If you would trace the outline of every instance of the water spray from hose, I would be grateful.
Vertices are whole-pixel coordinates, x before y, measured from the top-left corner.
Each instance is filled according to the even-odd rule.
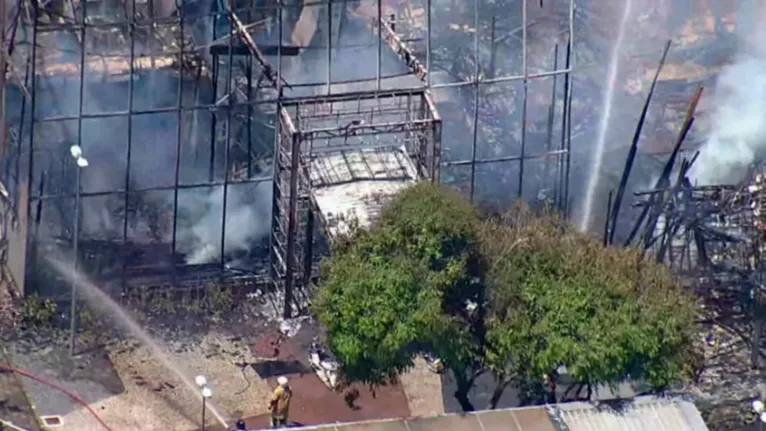
[[[608,69],[607,88],[604,94],[602,105],[602,110],[591,168],[586,188],[586,196],[581,211],[578,227],[580,231],[587,231],[591,225],[594,204],[597,200],[595,196],[601,177],[601,172],[612,113],[614,105],[614,94],[617,87],[617,80],[619,69],[620,57],[628,19],[631,13],[632,0],[625,0],[623,13],[618,30],[618,35],[612,50]]]
[[[51,265],[55,271],[76,284],[83,296],[91,305],[112,317],[115,322],[141,342],[145,346],[149,348],[154,357],[168,370],[172,372],[202,404],[202,396],[195,383],[180,370],[170,359],[157,343],[123,308],[88,279],[69,265],[56,258],[49,256],[45,258]],[[227,422],[210,401],[205,402],[206,408],[224,428],[228,428]]]

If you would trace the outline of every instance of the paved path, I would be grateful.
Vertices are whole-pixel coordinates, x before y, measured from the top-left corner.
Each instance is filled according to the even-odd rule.
[[[413,369],[401,376],[400,381],[406,395],[411,416],[416,417],[429,417],[441,415],[445,413],[445,408],[442,396],[442,383],[440,375],[432,372],[428,369],[426,361],[419,356],[415,361],[415,365]]]
[[[0,419],[27,430],[32,431],[39,431],[40,429],[33,410],[23,391],[20,380],[21,377],[8,372],[0,371]],[[4,347],[0,345],[0,365],[10,365],[7,361]]]

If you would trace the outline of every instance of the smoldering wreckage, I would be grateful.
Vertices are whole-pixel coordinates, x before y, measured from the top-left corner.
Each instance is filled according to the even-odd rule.
[[[298,331],[294,315],[306,309],[319,258],[327,251],[335,231],[355,220],[371,221],[385,198],[413,181],[432,180],[455,184],[481,203],[503,206],[518,198],[549,203],[575,218],[580,191],[569,185],[587,174],[587,163],[577,161],[588,153],[604,79],[586,65],[609,54],[611,9],[596,2],[531,2],[524,17],[499,18],[512,2],[475,11],[469,3],[435,2],[430,12],[416,2],[367,2],[312,5],[260,2],[254,6],[218,1],[135,1],[116,4],[55,1],[8,4],[4,13],[7,56],[3,56],[6,130],[3,138],[2,281],[14,293],[33,292],[63,300],[69,292],[62,279],[46,268],[40,256],[50,253],[70,255],[76,242],[78,266],[116,296],[141,286],[168,288],[218,283],[267,292],[286,337]],[[717,319],[733,310],[753,316],[751,361],[758,362],[762,329],[762,256],[765,224],[763,156],[766,129],[759,117],[766,95],[765,54],[760,47],[746,47],[737,58],[721,59],[732,48],[743,10],[716,3],[690,12],[673,2],[634,2],[633,9],[642,10],[635,26],[645,35],[634,49],[653,54],[626,58],[619,91],[625,106],[644,105],[630,145],[611,148],[625,166],[606,166],[602,182],[605,243],[639,246],[718,296]],[[306,359],[329,388],[337,385],[339,366],[321,345],[313,343]],[[515,72],[524,56],[525,75],[582,68],[583,72],[552,74],[544,86],[529,78],[527,87],[479,85]],[[81,146],[91,163],[81,171],[66,156],[71,145]],[[570,25],[584,30],[576,45],[571,47]],[[518,189],[518,193],[498,193],[496,184]],[[661,52],[663,41],[675,32],[680,35]],[[438,358],[429,359],[432,370],[439,371]],[[508,147],[520,148],[521,154],[509,154]],[[365,46],[346,46],[352,38]],[[433,15],[449,25],[434,25]],[[22,250],[21,262],[10,250]]]

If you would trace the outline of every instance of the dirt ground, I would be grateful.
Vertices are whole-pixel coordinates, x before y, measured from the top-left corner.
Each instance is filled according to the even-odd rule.
[[[211,404],[226,419],[260,414],[266,411],[262,401],[268,395],[269,387],[246,364],[255,362],[249,346],[266,325],[274,323],[260,318],[259,303],[243,305],[231,321],[209,319],[204,316],[163,313],[153,316],[132,310],[135,317],[157,342],[161,355],[130,337],[110,322],[110,316],[96,316],[91,319],[80,318],[81,331],[78,335],[78,354],[74,359],[69,356],[68,333],[61,321],[48,326],[16,331],[14,337],[3,342],[12,364],[42,378],[78,396],[92,407],[100,418],[116,430],[188,430],[200,427],[201,399],[193,380],[197,374],[205,374],[215,394]],[[101,429],[90,413],[68,395],[27,378],[21,378],[24,391],[35,406],[37,416],[61,416],[63,423],[62,430],[84,431]],[[211,425],[217,422],[211,410],[206,422]]]
[[[181,317],[140,318],[143,328],[149,328],[165,361],[158,359],[157,352],[118,331],[105,322],[90,322],[90,328],[78,334],[78,354],[74,359],[69,356],[67,330],[54,327],[30,330],[3,344],[13,364],[73,393],[89,404],[100,418],[115,430],[165,431],[170,430],[188,431],[200,428],[201,400],[192,380],[196,374],[205,375],[214,394],[210,404],[231,426],[237,418],[247,418],[253,427],[267,425],[267,400],[279,374],[288,376],[296,393],[290,419],[303,424],[312,424],[431,415],[443,412],[439,376],[429,372],[423,360],[400,380],[402,384],[375,389],[353,386],[340,393],[329,391],[308,366],[308,346],[319,330],[308,320],[293,338],[280,337],[276,322],[260,315],[255,308],[237,313],[248,321],[230,322],[222,320],[204,325],[190,318],[173,322]],[[61,416],[63,423],[61,430],[89,431],[102,429],[90,413],[67,395],[24,377],[21,383],[38,416]],[[207,429],[223,429],[212,410],[208,410],[206,417]],[[19,404],[21,390],[17,390],[14,403]],[[10,375],[0,375],[0,387]]]
[[[260,401],[269,394],[266,384],[250,371],[235,364],[247,358],[248,349],[218,331],[212,331],[197,341],[181,343],[176,340],[164,340],[161,345],[170,365],[177,370],[177,374],[158,359],[155,353],[133,341],[116,340],[98,349],[82,353],[71,361],[65,343],[49,342],[43,348],[28,340],[12,343],[9,347],[11,360],[20,367],[76,394],[91,406],[104,421],[116,430],[190,430],[198,427],[201,414],[201,402],[192,378],[199,373],[206,376],[214,393],[213,404],[225,418],[259,414],[264,411]],[[26,392],[36,405],[38,415],[62,416],[65,430],[96,430],[101,428],[89,413],[69,397],[45,385],[26,379],[22,382]],[[215,424],[215,415],[208,413],[208,424]],[[65,334],[55,338],[61,340]]]
[[[12,373],[0,370],[0,420],[4,421],[31,431],[36,431],[40,429],[37,423],[35,413],[23,390],[19,376]],[[6,336],[15,332],[18,314],[13,305],[13,299],[6,284],[0,283],[0,365],[9,366],[6,344],[2,341]]]
[[[315,425],[327,423],[348,422],[389,418],[401,418],[410,416],[405,394],[400,386],[391,386],[377,389],[373,392],[367,387],[353,385],[340,393],[330,391],[319,379],[312,375],[292,376],[291,381],[294,396],[291,406],[289,421],[293,426],[304,425]],[[248,426],[254,429],[264,429],[269,427],[269,414],[264,414],[245,419]],[[272,386],[276,386],[276,381],[271,381]]]

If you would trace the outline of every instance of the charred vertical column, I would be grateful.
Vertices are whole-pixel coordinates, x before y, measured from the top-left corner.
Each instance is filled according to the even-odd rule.
[[[491,79],[495,78],[496,72],[496,65],[497,47],[495,42],[496,36],[496,16],[493,15],[491,20],[490,41],[490,58],[487,75],[488,78]]]
[[[247,82],[247,91],[246,95],[247,99],[247,103],[246,107],[247,113],[247,146],[248,150],[247,173],[247,178],[252,179],[252,169],[253,153],[252,146],[253,140],[252,131],[253,123],[252,125],[253,109],[252,103],[253,97],[253,56],[249,55],[247,58],[246,66]],[[255,7],[254,0],[250,0],[247,16],[248,16],[248,23],[253,22],[253,16],[252,12]]]
[[[569,194],[570,190],[569,186],[571,163],[571,134],[572,124],[571,117],[572,95],[573,82],[572,73],[575,67],[574,58],[575,30],[574,31],[575,0],[569,0],[569,35],[567,51],[567,72],[566,76],[569,78],[570,82],[567,93],[565,97],[565,103],[567,107],[565,112],[567,117],[565,135],[566,133],[566,154],[565,173],[564,178],[565,182],[564,187],[565,216],[569,218],[571,211],[571,203]]]
[[[272,217],[272,229],[270,242],[271,272],[276,291],[284,293],[284,299],[282,313],[284,318],[292,317],[293,291],[296,261],[295,254],[298,219],[298,189],[299,185],[298,166],[300,158],[300,136],[292,127],[290,120],[286,115],[280,115],[279,122],[279,141],[275,155],[276,163],[274,174]]]
[[[431,53],[432,47],[431,27],[432,23],[432,15],[431,8],[432,0],[426,0],[426,56],[426,67],[428,72],[432,71],[432,57]],[[431,84],[431,74],[432,73],[428,73],[426,77],[426,85],[430,90]]]
[[[15,162],[15,179],[13,192],[13,201],[19,209],[21,204],[20,198],[22,194],[21,191],[22,178],[21,163],[23,153],[24,133],[24,129],[27,107],[27,103],[30,95],[25,91],[25,97],[21,101],[19,126]],[[15,38],[21,8],[18,8],[14,21],[14,25],[9,40],[12,42]],[[30,67],[25,67],[24,87],[25,89],[29,87]],[[30,188],[30,184],[26,184],[26,199],[29,200]],[[8,57],[12,57],[13,45],[11,42]],[[24,285],[19,287],[23,289]],[[24,223],[28,223],[25,219]],[[27,217],[30,215],[27,212]]]
[[[383,34],[382,11],[382,0],[376,0],[377,4],[376,21],[376,25],[378,30],[377,57],[376,89],[379,91],[381,90],[382,58],[382,48]]]
[[[184,9],[182,6],[178,11],[180,20],[179,29],[180,36],[179,41],[179,68],[177,110],[177,138],[175,151],[176,153],[176,160],[174,176],[174,180],[173,199],[174,199],[173,212],[171,256],[171,273],[173,286],[176,286],[176,265],[175,261],[177,242],[178,214],[180,173],[182,156],[181,152],[182,146],[183,115],[184,65]]]
[[[526,153],[526,140],[527,136],[526,131],[528,111],[528,80],[527,41],[528,41],[527,28],[527,1],[522,1],[522,50],[523,88],[521,122],[521,138],[517,197],[521,199],[523,195],[523,181]]]
[[[751,367],[755,369],[759,368],[760,360],[760,352],[761,338],[763,330],[763,301],[760,282],[760,276],[759,279],[753,288],[752,315],[753,324],[752,325],[751,362]]]
[[[327,7],[327,53],[326,51],[327,59],[327,81],[326,85],[327,89],[327,95],[331,94],[332,70],[332,0],[328,0]],[[345,3],[343,5],[345,8]],[[339,30],[340,33],[340,27]]]
[[[309,208],[306,215],[307,218],[305,230],[306,239],[304,258],[304,263],[303,286],[309,286],[311,282],[313,259],[313,250],[314,228],[314,208]]]
[[[220,241],[220,256],[221,274],[225,269],[225,252],[226,222],[230,172],[230,153],[232,129],[232,115],[234,107],[234,87],[232,82],[233,76],[233,52],[234,28],[233,7],[229,4],[228,12],[229,29],[227,69],[226,84],[227,112],[226,131],[224,157],[224,179],[223,186],[221,232]]]
[[[607,212],[603,230],[602,244],[605,248],[608,244],[608,241],[610,229],[610,214],[613,198],[613,190],[610,190],[608,195],[607,206]]]
[[[124,209],[123,228],[122,259],[121,277],[122,289],[125,290],[127,282],[126,276],[128,256],[129,258],[127,242],[130,195],[130,186],[131,176],[130,176],[132,156],[133,122],[134,96],[135,52],[135,10],[136,0],[131,0],[131,13],[127,16],[130,45],[128,93],[127,136],[126,169],[124,183],[124,198],[123,205]]]
[[[27,188],[28,192],[27,207],[27,216],[30,217],[32,213],[33,196],[34,166],[34,144],[36,112],[36,90],[37,78],[36,74],[38,35],[39,2],[32,2],[33,15],[32,20],[31,70],[32,84],[30,94],[30,121],[28,158],[27,163]],[[30,276],[36,274],[37,260],[37,252],[36,235],[32,235],[33,229],[27,228],[26,243],[27,257],[26,261],[30,263],[25,271],[25,280],[30,279]]]
[[[558,80],[558,75],[554,75],[551,91],[551,96],[546,129],[546,156],[544,162],[543,188],[548,189],[551,185],[551,173],[552,164],[550,152],[553,152],[553,134],[556,106],[556,95]],[[558,44],[554,45],[553,60],[553,69],[554,71],[558,70]]]
[[[441,154],[441,142],[442,124],[441,119],[435,119],[432,129],[432,144],[433,149],[432,153],[431,170],[431,178],[433,182],[438,183],[440,182]]]
[[[211,111],[210,153],[209,158],[209,182],[215,182],[215,165],[217,116],[217,110],[215,106]],[[212,64],[211,65],[212,97],[211,104],[215,105],[217,103],[218,75],[219,63],[218,55],[211,51]],[[212,38],[214,41],[217,37],[217,23],[221,12],[216,7],[216,11],[212,17],[213,21],[212,30]]]
[[[570,151],[569,126],[570,120],[569,112],[571,109],[571,98],[572,76],[570,71],[564,75],[564,100],[562,112],[562,125],[560,147],[562,151],[562,155],[559,159],[558,174],[559,174],[558,191],[558,208],[561,214],[567,214],[568,203],[569,199],[568,194],[568,179],[571,157]],[[565,57],[565,69],[571,68],[572,50],[572,44],[570,39],[567,45]]]
[[[474,0],[474,63],[475,61],[473,87],[475,92],[474,97],[473,128],[471,153],[470,168],[470,189],[469,196],[472,203],[474,199],[475,187],[476,161],[477,155],[478,126],[479,112],[479,101],[481,88],[479,84],[479,75],[480,71],[479,56],[479,33],[478,29],[479,23],[479,0]]]
[[[289,181],[289,197],[287,221],[287,242],[286,247],[284,293],[284,318],[290,318],[292,314],[293,291],[294,279],[295,252],[298,220],[298,214],[297,207],[299,198],[298,193],[300,150],[301,139],[296,132],[292,137],[289,171],[290,178]]]
[[[87,2],[82,2],[82,19],[80,33],[80,72],[79,76],[80,82],[78,108],[77,131],[77,144],[78,148],[82,148],[82,138],[84,102],[85,72],[85,64],[87,44],[86,39],[87,13]],[[77,275],[79,262],[79,252],[78,248],[79,236],[80,214],[81,172],[82,168],[76,165],[76,181],[73,237],[73,272]],[[77,304],[77,279],[71,280],[70,315],[70,343],[69,347],[71,356],[75,355],[77,316],[76,308]]]
[[[282,102],[283,97],[281,73],[282,67],[281,43],[277,53],[277,72],[276,83],[278,99],[277,104],[277,128],[275,138],[275,149],[273,170],[272,223],[270,239],[270,273],[276,293],[284,293],[283,310],[276,310],[286,318],[291,317],[292,313],[295,258],[294,254],[297,223],[297,200],[298,178],[297,174],[301,139],[286,111]],[[282,20],[283,6],[280,0],[278,6],[279,40],[282,41],[283,33]]]
[[[0,142],[0,156],[5,157],[8,151],[6,113],[6,79],[7,61],[5,43],[7,31],[7,2],[3,0],[0,3],[0,35],[2,35],[3,52],[0,56]]]

